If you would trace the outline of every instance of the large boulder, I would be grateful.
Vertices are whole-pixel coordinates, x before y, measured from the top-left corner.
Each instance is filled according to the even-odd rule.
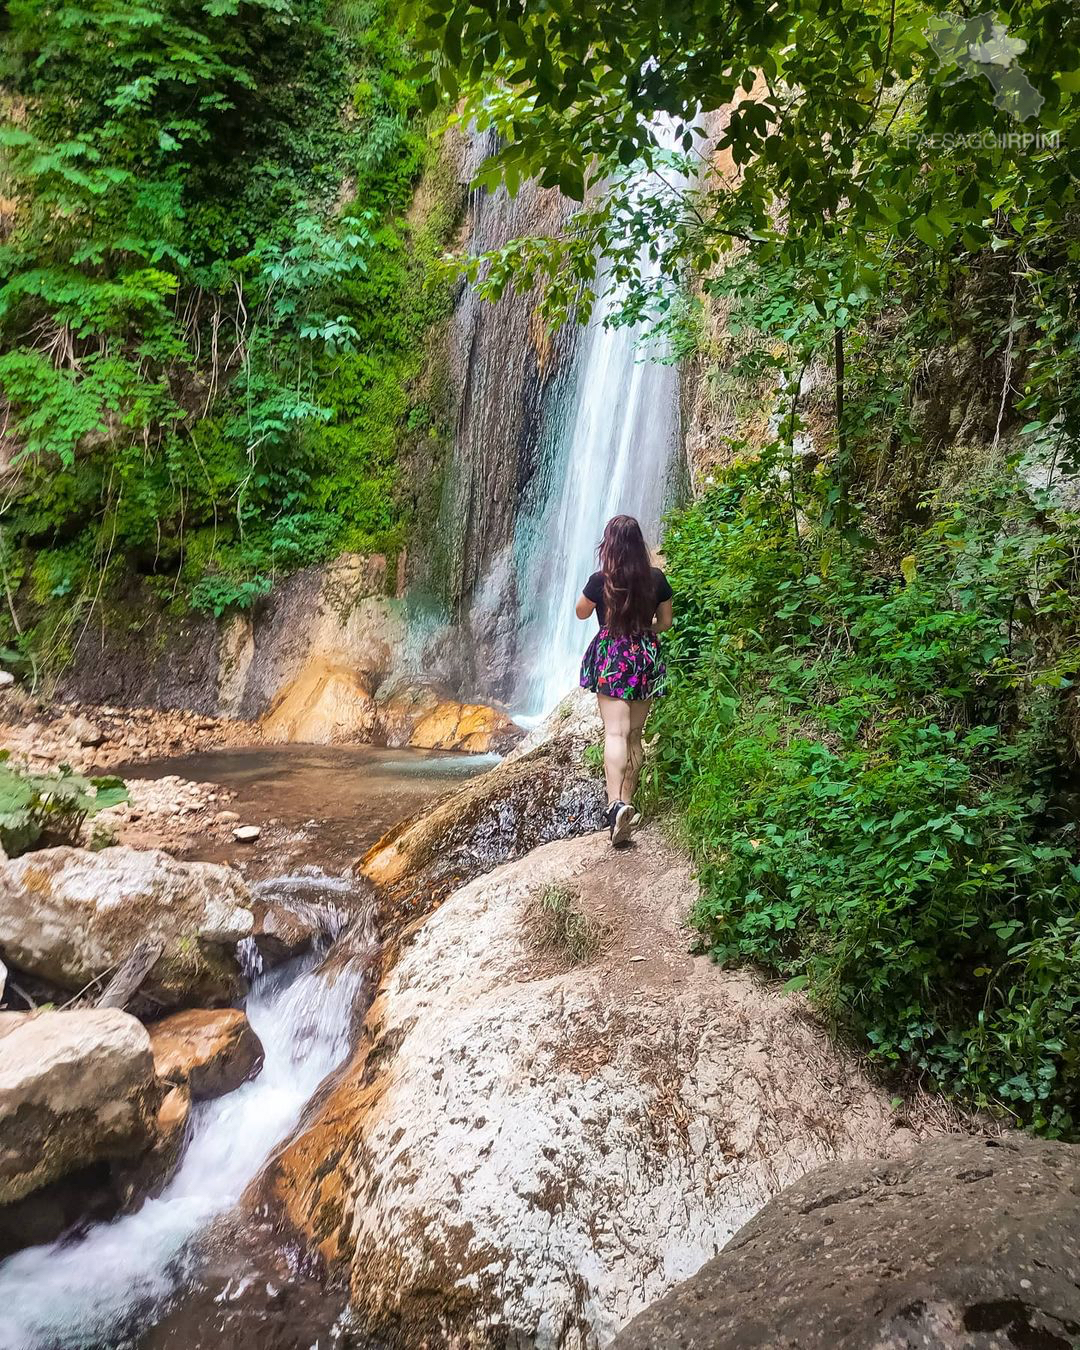
[[[625,850],[613,851],[605,834],[551,843],[466,885],[403,936],[370,1010],[357,1056],[267,1178],[292,1222],[349,1281],[357,1328],[388,1347],[597,1347],[661,1292],[700,1267],[780,1187],[825,1161],[858,1153],[887,1154],[908,1148],[924,1125],[914,1109],[905,1116],[808,1014],[803,999],[687,954],[693,940],[682,919],[697,894],[689,863],[648,828]]]
[[[836,1164],[818,1170],[774,1199],[703,1269],[640,1315],[613,1342],[617,1350],[747,1350],[753,1347],[843,1350],[906,1350],[910,1347],[1037,1347],[1041,1350],[1063,1350],[1080,1343],[1080,1147],[1014,1135],[1000,1138],[947,1138],[927,1143],[903,1161]]]
[[[145,977],[141,990],[165,1007],[229,1002],[244,992],[246,984],[236,958],[236,942],[252,933],[251,893],[233,870],[216,864],[180,862],[161,851],[116,847],[97,852],[65,847],[37,851],[0,864],[0,951],[9,964],[67,990],[78,991],[115,971],[140,940],[160,945],[161,953]]]
[[[226,1009],[192,1009],[173,1014],[152,1024],[148,1029],[158,1076],[172,1085],[187,1088],[193,1100],[202,1100],[217,1097],[233,1090],[258,1073],[263,1061],[263,1046],[242,1010]]]
[[[536,746],[529,754],[508,760],[470,780],[427,809],[391,830],[369,850],[360,863],[360,873],[394,900],[438,899],[456,886],[506,860],[519,858],[538,845],[599,829],[605,800],[603,785],[584,765],[581,744],[571,737],[560,737]]]
[[[149,1035],[137,1019],[119,1009],[82,1010],[0,1014],[0,1204],[10,1204],[72,1172],[101,1161],[125,1159],[144,1151],[155,1138],[155,1120],[162,1094],[155,1073]]]

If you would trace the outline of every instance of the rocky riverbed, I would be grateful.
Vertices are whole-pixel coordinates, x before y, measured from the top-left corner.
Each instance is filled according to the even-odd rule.
[[[653,823],[618,853],[597,828],[603,792],[583,753],[596,731],[593,709],[575,697],[501,763],[440,759],[419,788],[400,752],[212,747],[176,763],[228,766],[235,786],[137,777],[119,830],[163,831],[170,847],[43,848],[0,864],[0,943],[19,1010],[0,1013],[0,1252],[69,1234],[67,1245],[33,1247],[0,1266],[0,1343],[23,1350],[112,1344],[139,1326],[139,1344],[189,1350],[210,1335],[223,1348],[376,1345],[388,1350],[598,1350],[617,1337],[627,1345],[902,1345],[905,1326],[940,1345],[1064,1345],[1062,1328],[1077,1326],[1075,1220],[1080,1174],[1072,1148],[979,1160],[973,1125],[925,1095],[881,1083],[819,1023],[800,995],[694,955],[685,919],[697,891],[687,856]],[[20,752],[45,767],[80,741],[88,769],[109,740],[82,745],[81,711]],[[233,806],[258,800],[274,812],[254,848],[233,841]],[[939,1279],[955,1253],[982,1250],[999,1253],[979,1278]],[[201,845],[252,850],[223,864],[179,856]],[[298,791],[314,832],[282,819]],[[1027,1269],[1011,1232],[1040,1257]],[[799,1247],[798,1278],[784,1265],[789,1244]],[[339,779],[361,792],[337,804]]]

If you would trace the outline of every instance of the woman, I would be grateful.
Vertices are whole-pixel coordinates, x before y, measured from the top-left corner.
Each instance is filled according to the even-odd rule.
[[[618,515],[607,522],[599,551],[600,570],[591,575],[576,605],[577,618],[587,620],[595,611],[600,629],[587,649],[581,665],[580,685],[596,693],[604,728],[604,765],[608,804],[605,820],[614,846],[625,844],[638,817],[631,804],[643,758],[642,731],[654,697],[661,693],[665,671],[658,634],[672,627],[672,590],[662,571],[654,567],[639,524],[632,516]]]

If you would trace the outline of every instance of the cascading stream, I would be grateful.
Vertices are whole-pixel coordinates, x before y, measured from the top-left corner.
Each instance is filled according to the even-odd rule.
[[[371,928],[349,947],[358,954],[336,971],[320,970],[317,957],[256,977],[246,1004],[247,1016],[265,1048],[265,1061],[259,1076],[230,1094],[199,1106],[194,1114],[190,1140],[179,1169],[162,1194],[115,1222],[93,1225],[82,1239],[23,1250],[0,1265],[0,1344],[7,1350],[73,1350],[115,1342],[127,1327],[152,1322],[152,1311],[189,1278],[199,1261],[197,1238],[213,1221],[236,1205],[278,1144],[296,1127],[305,1106],[327,1075],[344,1060],[350,1049],[353,1009],[361,990],[375,941]],[[310,901],[329,902],[329,937],[335,925],[334,892],[349,890],[350,881],[307,873],[263,886],[283,896],[298,890]]]

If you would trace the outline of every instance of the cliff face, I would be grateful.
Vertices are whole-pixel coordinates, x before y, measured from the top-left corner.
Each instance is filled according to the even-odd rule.
[[[400,571],[390,576],[386,557],[343,554],[326,566],[305,568],[280,582],[263,602],[224,621],[192,614],[177,620],[153,610],[137,592],[110,613],[108,622],[85,633],[74,663],[60,681],[60,696],[85,702],[187,709],[214,715],[259,718],[296,682],[319,666],[345,666],[366,686],[375,687],[396,670],[406,645]]]
[[[455,427],[453,452],[445,472],[441,502],[432,538],[417,540],[408,577],[421,609],[427,596],[435,630],[425,658],[460,689],[500,699],[510,693],[509,670],[516,639],[518,599],[512,541],[519,508],[538,467],[551,387],[572,361],[577,335],[572,325],[552,334],[537,317],[537,294],[506,293],[498,304],[487,303],[462,282],[445,339]],[[570,204],[558,194],[528,183],[513,199],[505,192],[468,192],[461,247],[470,255],[497,249],[518,236],[558,233],[566,218]],[[493,146],[489,135],[457,140],[457,172],[464,188]]]

